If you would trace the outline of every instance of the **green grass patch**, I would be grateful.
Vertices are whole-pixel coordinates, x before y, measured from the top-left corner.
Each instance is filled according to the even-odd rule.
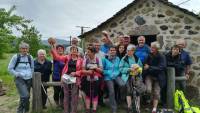
[[[6,92],[7,96],[17,95],[16,94],[17,92],[15,86],[13,78],[13,76],[9,74],[8,70],[7,69],[9,63],[11,58],[13,55],[14,54],[5,54],[4,58],[2,59],[0,59],[0,68],[1,66],[0,74],[0,78],[3,82],[3,87],[7,88],[6,89]]]

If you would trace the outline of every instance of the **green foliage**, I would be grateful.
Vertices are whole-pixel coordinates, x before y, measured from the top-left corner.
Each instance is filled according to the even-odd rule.
[[[7,94],[6,92],[7,96],[17,95],[15,94],[17,93],[16,90],[14,82],[13,77],[13,76],[9,74],[7,70],[8,64],[10,60],[13,55],[14,54],[5,54],[5,59],[0,59],[0,67],[1,65],[0,74],[0,78],[3,82],[3,84],[5,87],[9,87],[7,90]]]
[[[13,14],[16,8],[14,5],[13,7],[9,8],[11,9],[7,11],[3,8],[0,8],[0,48],[0,58],[4,57],[3,56],[3,53],[13,51],[13,50],[18,51],[18,48],[16,48],[16,44],[19,44],[19,41],[23,40],[28,43],[30,44],[31,49],[30,51],[33,56],[37,55],[36,54],[37,49],[41,47],[41,39],[40,41],[41,36],[37,30],[34,26],[29,27],[29,22],[30,24],[31,20],[28,20],[23,17]],[[21,38],[17,39],[17,37],[12,33],[13,29],[15,29],[20,32],[22,33],[22,34]]]
[[[28,27],[26,28],[22,31],[22,35],[20,39],[19,37],[18,44],[22,41],[23,41],[29,44],[30,45],[30,49],[29,50],[30,54],[34,57],[36,57],[37,53],[37,50],[42,48],[41,40],[41,36],[37,30],[34,26],[31,26],[29,29]]]

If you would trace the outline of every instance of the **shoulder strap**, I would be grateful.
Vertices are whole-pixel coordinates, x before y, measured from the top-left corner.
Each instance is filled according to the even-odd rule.
[[[124,59],[124,61],[128,63],[130,65],[127,54]],[[135,61],[137,64],[138,62],[138,58],[134,53],[133,57],[134,55]]]
[[[127,55],[124,57],[124,61],[128,63],[129,64],[128,56]]]
[[[20,62],[20,58],[21,58],[20,54],[17,54],[17,58],[14,68],[15,70],[16,68]],[[31,65],[32,62],[31,61],[31,56],[30,55],[26,56],[28,57],[28,62],[31,68],[32,63]],[[21,63],[22,63],[22,62],[21,61]]]
[[[105,58],[108,59],[108,55],[106,55]]]
[[[14,68],[15,70],[20,61],[21,56],[19,55],[21,54],[17,54],[17,58]]]
[[[137,64],[138,62],[138,58],[134,53],[133,57],[134,55],[135,61]]]
[[[99,66],[99,58],[97,56],[96,59],[97,66]]]
[[[32,56],[28,55],[28,62],[31,68],[32,63],[31,65],[31,57]]]

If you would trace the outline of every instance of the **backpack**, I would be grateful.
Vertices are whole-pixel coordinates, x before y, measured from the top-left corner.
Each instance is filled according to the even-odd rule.
[[[195,107],[191,107],[188,102],[188,101],[185,97],[183,92],[178,90],[177,89],[174,95],[174,108],[177,113],[200,113],[200,112],[199,108]]]
[[[29,63],[29,64],[31,68],[31,56],[29,55],[27,55],[28,59],[28,62],[20,62],[21,55],[19,54],[17,54],[17,58],[14,68],[15,70],[16,68],[17,67],[19,63]]]

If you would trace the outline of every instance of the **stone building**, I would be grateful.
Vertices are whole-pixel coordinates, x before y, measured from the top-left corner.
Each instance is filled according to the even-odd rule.
[[[197,15],[185,9],[179,7],[171,3],[166,0],[135,0],[106,21],[102,23],[92,30],[87,32],[80,36],[82,38],[84,46],[90,41],[96,38],[100,40],[101,35],[101,31],[104,30],[109,31],[111,39],[115,42],[116,38],[119,34],[127,34],[131,36],[132,43],[136,43],[137,37],[140,35],[145,35],[148,45],[153,41],[158,40],[161,45],[162,50],[168,50],[174,44],[177,39],[181,38],[185,38],[187,42],[187,46],[186,50],[188,50],[192,56],[193,61],[192,70],[190,73],[190,78],[188,81],[188,89],[193,92],[188,96],[196,98],[199,94],[200,89],[196,86],[200,86],[200,28],[200,17]]]

